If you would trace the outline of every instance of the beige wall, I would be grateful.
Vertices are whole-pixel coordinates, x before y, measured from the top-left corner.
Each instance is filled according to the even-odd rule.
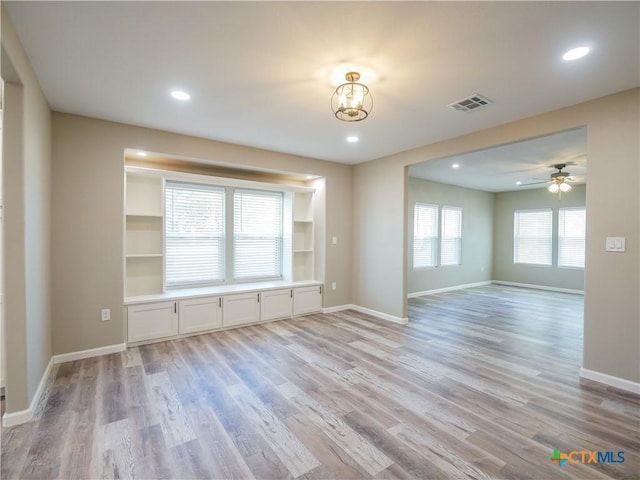
[[[325,241],[319,250],[325,250],[326,260],[324,279],[326,283],[337,282],[337,290],[325,289],[324,304],[328,307],[351,303],[351,273],[349,267],[351,260],[351,167],[336,163],[316,160],[202,139],[56,112],[53,116],[53,252],[53,317],[54,327],[53,344],[54,354],[58,354],[123,343],[125,339],[123,280],[123,246],[124,148],[135,148],[177,156],[287,171],[326,176],[326,204]],[[112,321],[100,322],[101,308],[112,308]],[[338,245],[328,244],[326,240],[338,236]]]
[[[406,319],[406,261],[405,239],[406,225],[406,173],[402,165],[390,162],[376,161],[355,165],[354,170],[353,193],[353,218],[354,252],[352,265],[353,271],[353,303],[360,306],[390,315],[399,319]]]
[[[494,280],[520,283],[582,291],[584,287],[584,270],[572,268],[557,268],[558,240],[557,236],[558,214],[559,208],[570,207],[584,207],[586,199],[586,187],[582,185],[575,185],[571,192],[563,195],[561,201],[556,194],[550,194],[545,188],[495,194],[494,252],[493,275]],[[553,233],[552,250],[553,266],[541,266],[514,264],[513,259],[514,211],[522,209],[538,209],[550,207],[553,211]]]
[[[407,249],[408,294],[491,280],[492,256],[494,194],[487,192],[454,186],[410,177],[408,181],[408,193],[407,216],[408,220]],[[413,269],[413,242],[414,206],[416,202],[420,202],[439,205],[457,206],[462,208],[462,242],[461,265],[432,268]]]
[[[636,382],[640,382],[640,312],[639,237],[640,201],[638,192],[640,143],[639,134],[640,89],[634,89],[603,98],[448,140],[358,165],[354,170],[354,236],[356,240],[354,252],[354,303],[395,316],[404,316],[406,309],[405,295],[407,279],[404,269],[398,266],[404,265],[406,207],[403,201],[406,166],[441,157],[464,153],[583,126],[588,128],[589,187],[587,191],[587,238],[585,282],[584,368]],[[628,250],[624,254],[604,252],[604,244],[606,236],[626,236]]]
[[[5,343],[7,364],[6,391],[6,412],[12,413],[27,409],[34,396],[51,357],[50,272],[50,238],[51,114],[34,73],[3,7],[2,14],[2,50],[3,54],[2,77],[9,82],[5,87],[5,106],[3,130],[3,188],[5,211],[4,226],[5,242],[4,269],[6,338]]]

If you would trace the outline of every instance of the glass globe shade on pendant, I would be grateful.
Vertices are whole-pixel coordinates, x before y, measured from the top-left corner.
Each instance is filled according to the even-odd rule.
[[[372,96],[368,87],[361,83],[357,83],[361,75],[357,72],[350,72],[345,75],[346,83],[342,84],[337,87],[331,99],[331,106],[335,116],[340,120],[348,122],[354,122],[363,120],[368,117],[372,109],[373,103]]]

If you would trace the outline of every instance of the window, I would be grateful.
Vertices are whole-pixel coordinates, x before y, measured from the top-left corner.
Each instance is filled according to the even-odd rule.
[[[461,248],[462,226],[462,209],[458,207],[442,206],[442,216],[440,248],[440,266],[461,265]]]
[[[559,211],[558,236],[558,267],[567,267],[584,268],[585,262],[585,245],[586,223],[586,211],[584,207],[578,208],[561,208]]]
[[[165,234],[166,272],[165,277],[167,286],[214,283],[224,281],[225,236],[224,204],[225,194],[224,189],[205,185],[174,182],[167,181],[165,189],[165,208],[166,212]]]
[[[552,264],[552,209],[545,209],[543,210],[520,210],[514,212],[514,263],[519,264],[548,265]]]
[[[414,207],[414,229],[413,268],[434,267],[437,265],[437,249],[438,227],[438,206],[420,203],[416,203]]]
[[[234,280],[282,277],[282,254],[283,234],[282,230],[283,194],[279,192],[273,192],[235,189],[234,194],[234,237],[233,274]]]

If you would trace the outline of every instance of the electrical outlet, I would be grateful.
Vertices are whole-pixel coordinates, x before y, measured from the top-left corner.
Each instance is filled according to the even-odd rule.
[[[332,282],[331,286],[332,290],[336,290],[337,289],[337,285],[336,282]]]
[[[101,320],[104,321],[108,321],[111,319],[111,315],[110,309],[102,309],[101,312]]]

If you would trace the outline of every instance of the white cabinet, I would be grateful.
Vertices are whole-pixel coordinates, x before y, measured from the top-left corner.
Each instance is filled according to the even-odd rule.
[[[260,313],[259,292],[241,294],[225,295],[222,302],[223,306],[223,326],[226,327],[259,322],[260,318]]]
[[[128,333],[128,342],[136,342],[174,336],[178,334],[178,319],[176,302],[171,301],[127,306]]]
[[[260,294],[260,320],[265,321],[291,317],[292,313],[292,298],[293,296],[292,289],[269,290],[265,291]]]
[[[163,339],[167,340],[181,336],[288,318],[322,311],[322,284],[308,284],[304,286],[297,286],[285,284],[266,286],[262,289],[256,287],[249,292],[225,293],[222,287],[196,296],[177,297],[173,291],[168,294],[174,296],[172,301],[155,298],[139,299],[140,303],[127,304],[127,343],[136,343]]]
[[[293,288],[293,315],[295,316],[318,312],[322,311],[322,285],[316,286]]]
[[[194,333],[202,331],[210,330],[222,327],[222,296],[214,296],[201,298],[182,300],[179,303],[179,333],[182,334]]]

